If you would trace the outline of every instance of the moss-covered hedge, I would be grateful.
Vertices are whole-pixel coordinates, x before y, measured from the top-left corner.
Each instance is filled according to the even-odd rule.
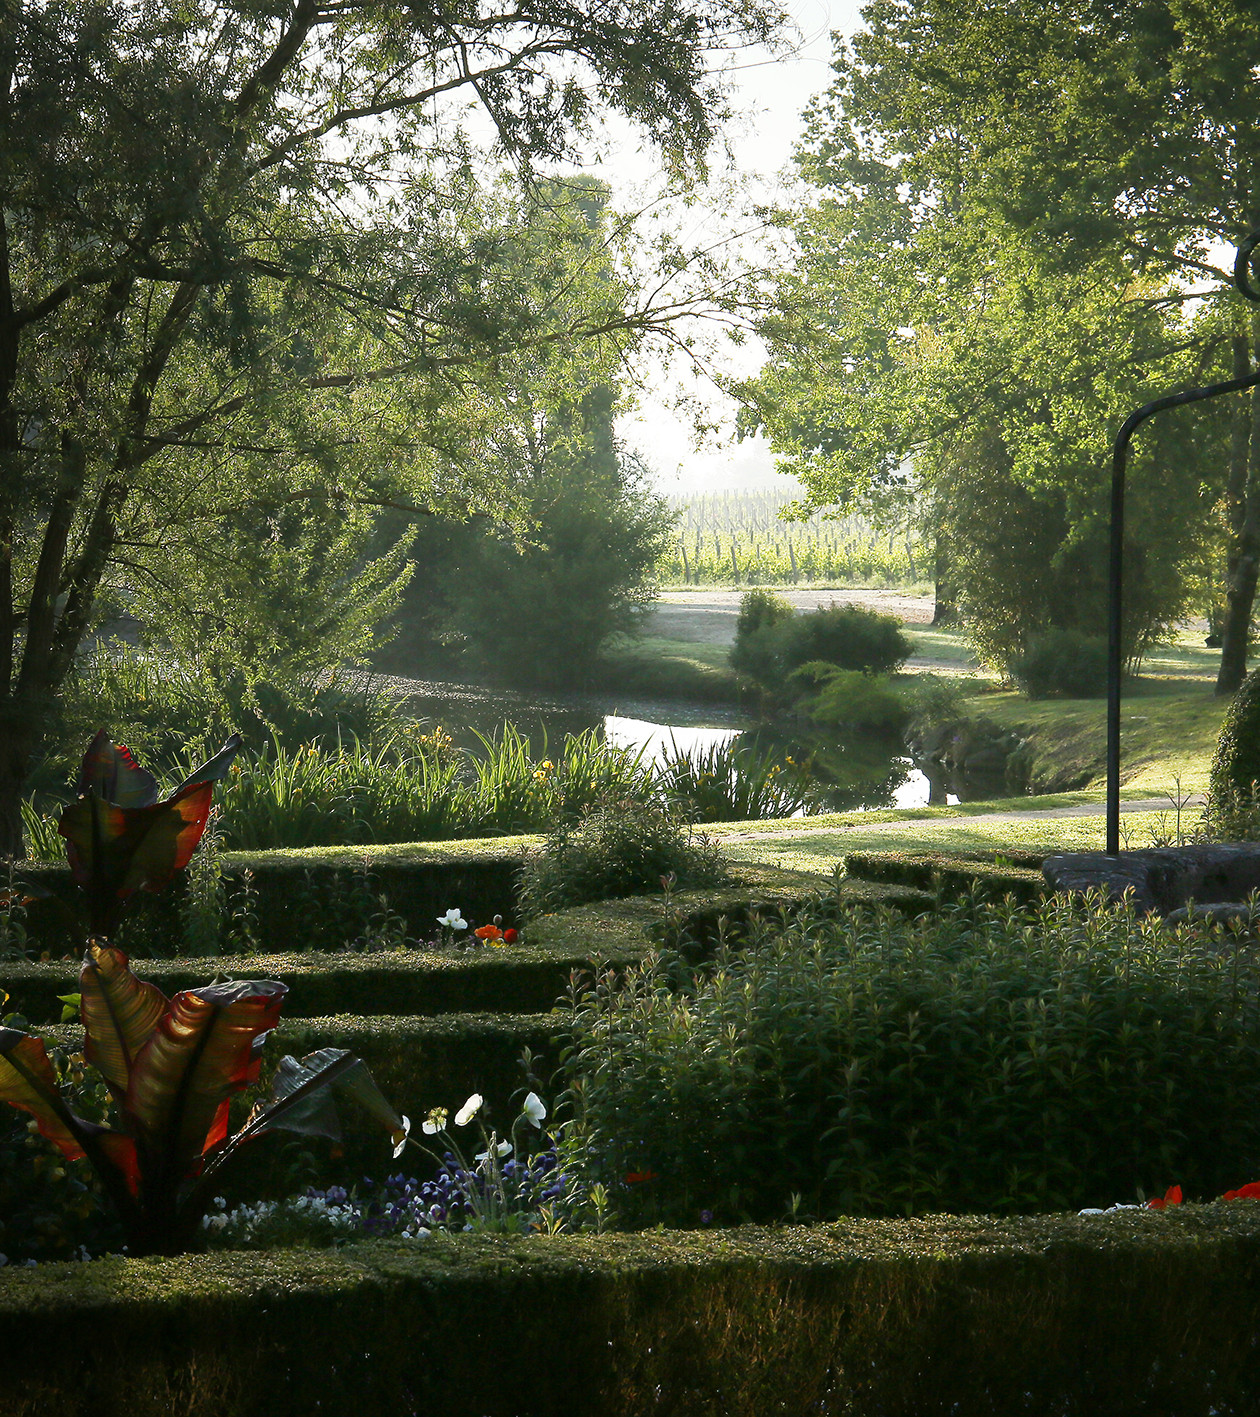
[[[239,978],[277,978],[290,985],[284,1012],[290,1018],[334,1014],[428,1014],[501,1010],[525,1014],[549,1009],[566,987],[571,971],[592,961],[622,964],[641,958],[662,926],[664,913],[662,897],[634,897],[572,909],[529,923],[521,942],[506,948],[487,947],[465,951],[406,950],[364,954],[312,951],[172,959],[133,958],[133,969],[169,994],[204,984],[219,973]],[[753,911],[772,912],[800,901],[830,884],[822,877],[742,863],[734,869],[732,885],[715,890],[677,894],[672,907],[702,949],[716,937],[720,920],[737,926]],[[0,985],[10,994],[10,1005],[40,1027],[61,1018],[60,996],[77,989],[78,947],[74,953],[53,961],[0,961]],[[889,904],[916,911],[931,902],[926,894],[888,884],[846,881],[841,890],[844,899]]]
[[[464,1417],[587,1417],[593,1413],[742,1417],[829,1412],[861,1417],[1062,1416],[1252,1417],[1260,1401],[1260,1210],[1247,1203],[1090,1217],[1056,1216],[997,1222],[983,1217],[840,1223],[820,1227],[571,1237],[434,1237],[415,1245],[368,1241],[337,1252],[290,1251],[60,1265],[0,1273],[0,1409],[8,1417],[306,1417],[319,1413]]]
[[[975,892],[997,900],[1009,894],[1022,903],[1033,902],[1046,892],[1041,868],[1044,855],[1013,850],[1005,853],[885,852],[857,852],[848,854],[844,859],[848,874],[868,882],[910,887],[933,894],[934,898],[952,899]]]
[[[474,924],[486,924],[497,914],[514,924],[515,884],[529,838],[513,838],[505,843],[478,842],[473,850],[450,844],[225,853],[221,861],[229,909],[244,908],[246,871],[249,875],[259,948],[269,952],[336,948],[366,930],[385,904],[410,936],[426,940],[438,933],[437,917],[454,905]],[[139,894],[125,916],[119,943],[139,954],[174,954],[182,949],[187,875],[178,876],[160,895]],[[56,954],[76,947],[81,934],[78,898],[66,866],[23,866],[19,876],[52,891],[52,899],[27,906],[27,924],[33,943]]]

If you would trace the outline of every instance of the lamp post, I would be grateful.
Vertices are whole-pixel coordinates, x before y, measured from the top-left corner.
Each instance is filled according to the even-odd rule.
[[[1125,476],[1128,448],[1135,430],[1151,416],[1164,410],[1232,392],[1242,391],[1260,384],[1260,370],[1248,376],[1155,399],[1134,411],[1123,423],[1114,441],[1111,497],[1109,573],[1106,823],[1106,855],[1119,855],[1119,743],[1122,657],[1121,640],[1123,545]],[[1253,252],[1260,243],[1260,230],[1254,231],[1238,246],[1233,271],[1234,285],[1246,299],[1260,304],[1260,291],[1250,284],[1249,274]]]

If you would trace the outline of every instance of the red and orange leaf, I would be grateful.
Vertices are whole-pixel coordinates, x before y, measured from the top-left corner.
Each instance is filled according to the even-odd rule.
[[[118,889],[124,897],[139,889],[157,891],[176,873],[186,866],[201,839],[208,819],[213,791],[213,782],[191,784],[163,802],[145,810],[142,830],[136,832],[128,866]]]
[[[127,956],[116,948],[92,944],[88,948],[80,973],[81,1015],[85,1029],[85,1059],[97,1068],[116,1091],[126,1093],[135,1059],[170,1006],[160,988],[137,978],[129,968]]]
[[[83,758],[77,788],[79,795],[97,795],[105,801],[124,809],[140,808],[156,803],[158,796],[158,784],[153,776],[138,765],[128,749],[122,745],[114,745],[103,728],[94,737]]]
[[[11,1028],[0,1028],[0,1100],[30,1113],[36,1120],[40,1133],[60,1149],[67,1159],[74,1160],[85,1154],[80,1138],[78,1122],[61,1097],[51,1061],[48,1057],[42,1040]]]
[[[246,981],[218,984],[177,994],[133,1066],[126,1106],[153,1145],[164,1149],[176,1165],[188,1166],[224,1127],[223,1108],[229,1098],[257,1079],[264,1037],[277,1023],[287,986],[275,981]]]

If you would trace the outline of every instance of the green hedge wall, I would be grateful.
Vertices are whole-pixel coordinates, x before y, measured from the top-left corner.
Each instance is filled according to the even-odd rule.
[[[977,892],[999,899],[1009,894],[1022,903],[1031,903],[1047,892],[1041,869],[1043,855],[1020,851],[976,854],[975,853],[890,852],[852,852],[843,858],[849,875],[867,881],[914,888],[951,899]]]
[[[289,1251],[59,1265],[0,1273],[0,1411],[7,1417],[289,1417],[369,1412],[374,1417],[588,1417],[594,1413],[719,1417],[842,1412],[854,1417],[1014,1417],[1138,1417],[1252,1417],[1260,1401],[1260,1210],[1245,1202],[1093,1217],[1056,1216],[1001,1222],[979,1217],[840,1223],[819,1227],[571,1237],[438,1236],[419,1243],[363,1242],[337,1252]]]

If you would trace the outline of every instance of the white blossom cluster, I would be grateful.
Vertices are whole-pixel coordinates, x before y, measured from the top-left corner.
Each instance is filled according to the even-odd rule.
[[[214,1210],[203,1218],[202,1224],[220,1243],[245,1244],[256,1243],[279,1231],[298,1230],[309,1236],[321,1235],[333,1239],[361,1230],[362,1222],[360,1208],[353,1200],[335,1201],[319,1195],[300,1195],[277,1201],[263,1201],[242,1204],[229,1211],[223,1198],[216,1198]],[[416,1222],[394,1233],[398,1238],[420,1240],[426,1238],[431,1232]]]

